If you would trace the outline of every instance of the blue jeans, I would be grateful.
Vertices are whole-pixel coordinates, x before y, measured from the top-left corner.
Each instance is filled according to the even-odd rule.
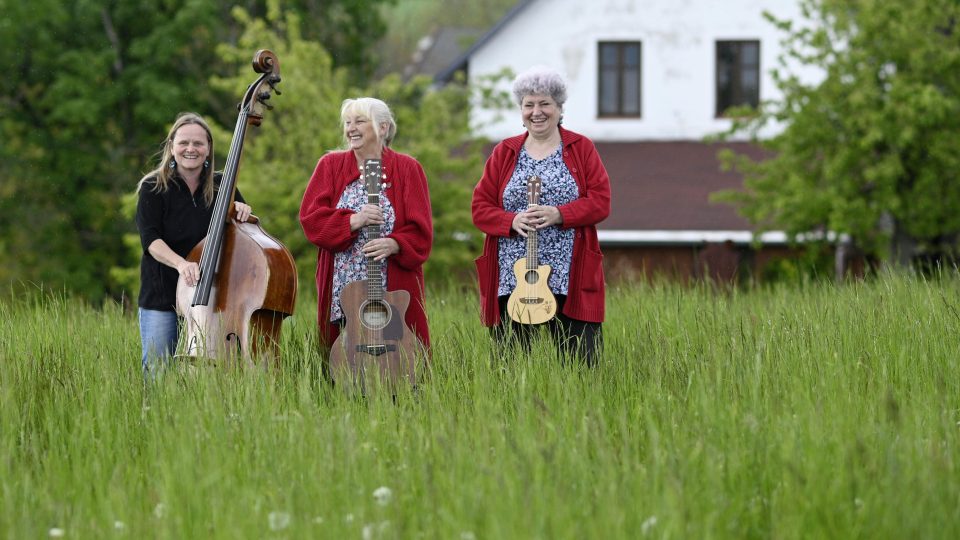
[[[149,378],[150,374],[156,371],[172,357],[175,351],[178,339],[179,322],[177,314],[172,311],[161,311],[139,308],[139,321],[142,349],[142,356],[141,360],[144,377]]]

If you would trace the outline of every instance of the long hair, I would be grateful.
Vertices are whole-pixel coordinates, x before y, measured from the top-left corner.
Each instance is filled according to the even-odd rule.
[[[393,115],[386,103],[379,99],[368,97],[360,97],[360,98],[344,100],[341,107],[341,127],[346,121],[347,117],[355,115],[369,119],[374,125],[374,131],[381,148],[387,148],[397,133],[397,127]],[[383,123],[387,125],[386,133],[381,138],[380,127]],[[349,142],[344,138],[345,148],[349,148]]]
[[[209,165],[202,170],[200,177],[204,202],[209,207],[213,202],[215,197],[214,174],[214,150],[212,133],[207,123],[200,115],[190,112],[185,112],[178,115],[167,136],[159,152],[160,162],[157,168],[149,172],[140,179],[137,188],[138,193],[148,181],[154,180],[154,185],[152,189],[156,192],[165,192],[171,185],[174,177],[177,173],[175,168],[171,167],[171,163],[175,163],[173,153],[173,140],[178,130],[185,125],[193,124],[201,126],[206,132],[209,151],[208,157]]]

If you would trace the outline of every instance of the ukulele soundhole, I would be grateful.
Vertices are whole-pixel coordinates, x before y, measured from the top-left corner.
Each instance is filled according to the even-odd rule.
[[[539,280],[539,275],[537,271],[530,270],[525,273],[525,281],[529,284],[536,284]]]
[[[382,329],[387,325],[391,317],[391,311],[388,305],[381,301],[371,301],[364,304],[361,309],[361,319],[365,327],[372,329]]]

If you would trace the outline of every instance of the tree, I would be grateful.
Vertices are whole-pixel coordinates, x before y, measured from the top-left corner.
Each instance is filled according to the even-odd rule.
[[[760,129],[773,123],[784,125],[780,134],[759,143],[771,151],[771,158],[759,161],[728,153],[722,158],[745,174],[744,191],[723,193],[716,198],[737,204],[742,214],[762,229],[781,228],[794,236],[820,231],[849,235],[860,248],[894,263],[906,264],[915,255],[956,237],[960,227],[960,159],[956,144],[960,131],[960,7],[955,0],[892,2],[884,0],[801,0],[804,21],[784,21],[765,15],[785,33],[783,56],[773,78],[784,96],[779,101],[762,103],[759,111],[732,111],[738,118],[727,135],[748,133],[756,140]],[[803,83],[791,69],[797,65],[818,67],[824,76],[817,84]]]
[[[194,82],[209,56],[203,53],[211,22],[216,14],[210,2],[163,3],[59,2],[48,0],[26,3],[1,0],[4,16],[0,28],[0,44],[9,52],[0,59],[3,71],[0,136],[4,140],[1,170],[4,194],[0,209],[0,258],[12,262],[3,280],[29,280],[95,297],[104,294],[108,269],[125,254],[120,236],[130,225],[118,214],[120,196],[134,187],[143,163],[166,124],[183,103],[204,104],[210,95]]]

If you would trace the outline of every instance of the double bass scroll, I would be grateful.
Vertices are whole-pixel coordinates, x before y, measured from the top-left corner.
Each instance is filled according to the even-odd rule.
[[[187,256],[187,260],[199,262],[200,279],[195,287],[187,285],[182,276],[177,285],[177,311],[184,319],[184,338],[178,356],[210,358],[216,360],[247,360],[267,356],[276,361],[282,320],[293,313],[297,290],[296,267],[292,256],[285,246],[264,231],[258,218],[252,217],[242,224],[233,215],[234,199],[241,154],[248,125],[260,126],[272,92],[280,94],[276,86],[280,81],[279,61],[274,53],[266,49],[256,52],[253,61],[253,70],[261,75],[249,85],[239,106],[238,116],[206,236]]]

